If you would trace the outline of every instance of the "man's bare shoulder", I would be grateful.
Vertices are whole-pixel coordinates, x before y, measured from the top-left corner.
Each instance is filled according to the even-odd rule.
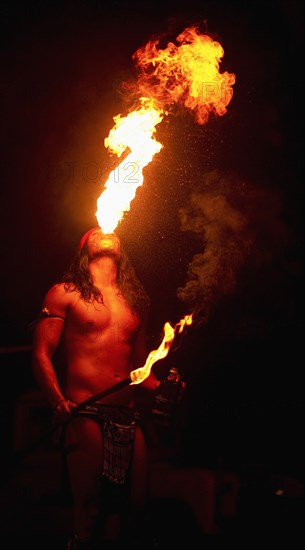
[[[74,302],[76,293],[71,287],[67,287],[64,283],[58,283],[51,286],[45,295],[43,302],[42,309],[46,316],[55,317],[53,316],[65,317],[65,313],[68,307]]]
[[[71,287],[67,287],[64,283],[57,283],[50,287],[45,296],[45,299],[58,300],[56,299],[65,300],[69,300],[69,296],[71,295],[72,291]]]

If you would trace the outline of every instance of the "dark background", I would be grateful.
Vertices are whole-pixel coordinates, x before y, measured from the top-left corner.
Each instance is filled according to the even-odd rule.
[[[304,411],[302,386],[303,342],[302,301],[303,251],[302,104],[304,91],[301,85],[304,12],[301,0],[260,2],[188,1],[182,9],[174,2],[113,2],[106,7],[99,0],[45,4],[2,2],[2,14],[1,189],[1,357],[3,405],[11,405],[18,394],[34,385],[30,369],[31,332],[27,325],[37,316],[44,293],[69,265],[81,235],[95,224],[96,201],[113,162],[103,144],[113,124],[113,117],[126,108],[119,86],[135,72],[131,54],[153,37],[162,36],[166,44],[188,26],[198,23],[222,45],[225,53],[220,70],[236,74],[233,98],[224,117],[214,117],[200,127],[189,113],[172,114],[157,131],[164,148],[145,171],[145,182],[117,230],[152,300],[148,345],[153,349],[161,342],[164,322],[175,323],[195,305],[179,298],[176,290],[187,285],[189,264],[210,245],[204,224],[195,230],[191,222],[199,213],[190,204],[192,191],[200,185],[200,193],[224,198],[225,214],[229,204],[249,221],[249,233],[242,234],[241,259],[236,263],[221,265],[225,241],[215,243],[220,271],[215,275],[212,296],[203,322],[202,308],[197,322],[174,347],[167,360],[160,366],[160,372],[175,363],[186,382],[189,401],[188,424],[184,439],[185,460],[195,465],[215,465],[220,457],[228,467],[239,468],[252,462],[288,475],[303,476],[302,421]],[[235,282],[226,292],[218,291],[228,270],[232,268]],[[189,229],[182,227],[179,212],[188,206]],[[246,239],[251,234],[252,255],[243,261]],[[200,264],[204,282],[205,261]],[[217,211],[218,223],[223,216]]]

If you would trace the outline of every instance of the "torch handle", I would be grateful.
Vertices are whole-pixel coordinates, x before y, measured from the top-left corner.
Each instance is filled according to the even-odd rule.
[[[127,378],[122,380],[116,384],[102,391],[95,394],[78,404],[72,411],[72,415],[77,414],[78,411],[95,402],[117,391],[118,391],[131,383],[131,378],[129,377]]]

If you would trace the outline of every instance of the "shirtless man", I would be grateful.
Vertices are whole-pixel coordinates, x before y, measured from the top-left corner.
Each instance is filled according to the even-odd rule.
[[[65,429],[64,444],[73,502],[74,534],[68,548],[93,548],[93,543],[102,505],[103,485],[118,487],[129,487],[129,496],[135,515],[143,507],[146,497],[148,474],[148,460],[145,439],[139,423],[134,400],[137,385],[127,385],[119,390],[109,394],[99,403],[95,403],[73,415],[72,410],[81,402],[127,378],[131,371],[144,365],[147,357],[145,342],[145,324],[147,315],[148,299],[127,258],[116,234],[106,235],[98,228],[93,228],[84,235],[70,269],[64,276],[61,282],[51,287],[44,298],[40,317],[35,328],[33,342],[33,374],[53,409],[56,421],[63,422]],[[60,344],[64,347],[65,359],[65,382],[61,385],[54,363],[54,355]],[[141,385],[152,391],[160,384],[152,372]],[[118,517],[117,510],[107,510],[113,519]]]

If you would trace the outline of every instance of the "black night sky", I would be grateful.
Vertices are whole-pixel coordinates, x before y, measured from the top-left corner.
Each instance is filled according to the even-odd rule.
[[[173,112],[158,128],[157,136],[164,148],[145,170],[145,181],[117,231],[150,296],[152,304],[148,340],[152,350],[160,344],[165,321],[175,323],[195,306],[199,320],[180,340],[164,363],[177,365],[186,381],[189,398],[189,426],[185,439],[186,459],[197,464],[214,464],[221,455],[230,468],[254,462],[288,474],[301,475],[304,457],[301,442],[303,407],[302,375],[303,335],[302,327],[303,227],[302,129],[301,122],[303,91],[301,84],[304,13],[302,1],[189,1],[180,9],[175,2],[111,2],[107,8],[98,1],[70,1],[57,4],[2,2],[1,201],[1,351],[5,402],[32,384],[29,352],[12,349],[31,345],[30,323],[37,315],[43,295],[68,266],[81,235],[96,223],[95,209],[105,178],[114,164],[103,144],[113,124],[113,117],[126,109],[120,84],[136,74],[131,55],[153,37],[161,36],[164,44],[174,40],[187,26],[198,24],[225,48],[221,69],[236,74],[233,98],[224,117],[213,117],[201,127],[188,112]]]

